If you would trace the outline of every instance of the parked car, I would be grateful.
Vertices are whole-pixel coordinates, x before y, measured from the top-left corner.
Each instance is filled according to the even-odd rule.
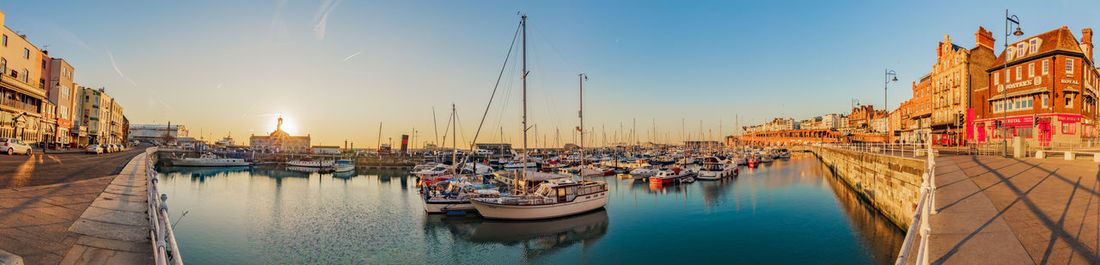
[[[85,151],[88,153],[99,154],[101,154],[105,152],[103,147],[99,145],[89,145],[86,149]]]
[[[0,151],[6,152],[6,154],[11,155],[18,153],[23,154],[30,155],[32,148],[30,145],[24,143],[20,140],[15,138],[0,138]]]
[[[113,150],[110,146],[111,145],[104,144],[99,146],[104,149],[105,154],[106,153],[110,153],[114,151]]]

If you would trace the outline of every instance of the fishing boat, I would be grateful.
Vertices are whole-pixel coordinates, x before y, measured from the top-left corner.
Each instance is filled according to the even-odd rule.
[[[577,181],[570,179],[561,179],[541,183],[533,194],[505,196],[494,198],[474,198],[471,202],[476,209],[483,217],[491,219],[524,220],[530,220],[545,219],[573,215],[603,208],[607,203],[609,196],[606,182],[600,181]]]
[[[172,165],[175,166],[204,167],[226,167],[247,166],[251,165],[243,159],[231,158],[222,158],[212,153],[205,153],[197,158],[180,158],[172,160]]]

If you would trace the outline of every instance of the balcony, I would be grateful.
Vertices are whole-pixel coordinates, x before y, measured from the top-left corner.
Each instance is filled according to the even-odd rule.
[[[14,99],[6,98],[0,98],[0,106],[10,108],[16,110],[20,112],[25,112],[31,114],[38,114],[38,107],[32,104],[25,103]]]

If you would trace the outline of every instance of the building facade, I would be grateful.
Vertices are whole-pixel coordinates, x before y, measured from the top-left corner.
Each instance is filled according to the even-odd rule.
[[[980,26],[975,35],[975,47],[970,50],[953,43],[947,34],[937,47],[937,59],[929,76],[930,88],[929,103],[931,107],[930,130],[931,138],[936,144],[949,145],[961,144],[966,137],[967,116],[973,116],[970,98],[975,88],[986,87],[988,74],[984,71],[990,68],[995,58],[993,50],[994,40],[991,33]]]
[[[266,153],[305,153],[310,151],[310,136],[292,136],[280,129],[283,122],[281,116],[278,120],[276,130],[266,136],[258,136],[254,135],[250,136],[249,146],[254,151]]]
[[[70,130],[73,126],[74,112],[73,114],[75,100],[74,93],[75,88],[74,77],[74,67],[63,59],[57,58],[49,58],[47,65],[48,67],[48,72],[46,84],[48,101],[55,105],[56,113],[54,136],[50,141],[66,145],[73,143],[73,135]]]
[[[1029,145],[1046,147],[1073,146],[1096,142],[1096,91],[1098,74],[1093,65],[1092,29],[1082,29],[1082,37],[1079,42],[1066,26],[1013,43],[999,55],[987,72],[990,76],[987,89],[979,89],[974,93],[975,103],[980,103],[973,125],[975,142],[999,141],[1019,136],[1025,139]]]
[[[4,13],[0,12],[0,66],[0,137],[11,137],[18,138],[28,143],[39,143],[42,116],[41,111],[42,104],[46,98],[46,92],[41,75],[42,52],[27,40],[25,35],[18,34],[4,23]]]
[[[133,124],[128,126],[128,134],[127,140],[137,140],[145,142],[171,142],[171,139],[178,139],[184,137],[189,137],[189,130],[183,125],[170,125],[148,124]],[[123,122],[127,122],[125,118]]]

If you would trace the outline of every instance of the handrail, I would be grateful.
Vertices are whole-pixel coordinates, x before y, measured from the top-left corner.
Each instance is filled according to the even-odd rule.
[[[935,209],[935,164],[934,153],[929,142],[927,146],[926,169],[921,187],[920,199],[899,253],[895,265],[902,265],[907,263],[907,259],[914,239],[913,235],[919,232],[921,237],[917,247],[917,259],[915,263],[921,265],[929,265],[928,254],[929,235],[931,235],[930,216],[937,213]]]
[[[155,264],[164,265],[171,263],[177,265],[182,265],[182,258],[172,228],[166,204],[167,194],[159,194],[158,189],[156,185],[158,181],[155,169],[155,162],[152,155],[157,152],[157,147],[151,147],[146,149],[146,170],[148,196],[147,196],[150,227],[153,240],[154,252],[153,253]]]

